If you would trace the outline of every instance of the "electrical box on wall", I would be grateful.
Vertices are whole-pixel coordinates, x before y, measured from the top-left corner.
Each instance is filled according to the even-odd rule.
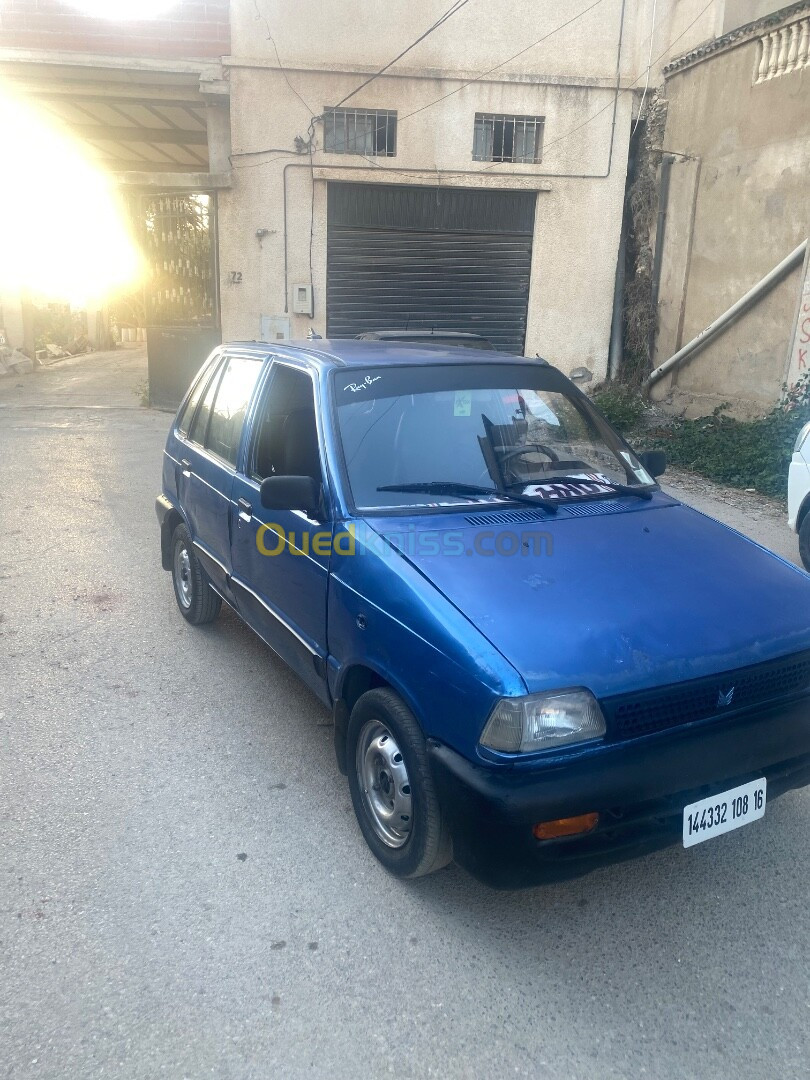
[[[293,312],[311,317],[314,315],[313,296],[313,289],[311,284],[295,284],[292,286],[293,292]]]
[[[267,342],[285,341],[290,340],[290,318],[286,316],[261,316],[261,340]]]

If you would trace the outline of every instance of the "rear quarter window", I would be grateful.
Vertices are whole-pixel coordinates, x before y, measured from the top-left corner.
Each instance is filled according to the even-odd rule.
[[[253,357],[233,356],[227,360],[227,366],[221,379],[211,413],[205,444],[207,449],[235,467],[246,412],[262,367],[262,360]]]
[[[189,429],[193,420],[196,409],[203,394],[210,381],[212,372],[218,365],[218,359],[213,362],[206,363],[200,372],[189,396],[179,414],[176,426],[176,430],[182,437],[187,438],[189,433]]]

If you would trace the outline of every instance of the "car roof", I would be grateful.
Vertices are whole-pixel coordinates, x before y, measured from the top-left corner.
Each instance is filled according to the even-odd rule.
[[[378,331],[368,331],[356,336],[360,340],[400,340],[404,341],[437,338],[452,340],[467,340],[486,341],[487,339],[477,334],[464,332],[433,330],[382,330]]]
[[[548,362],[538,357],[534,359],[495,351],[449,346],[445,348],[435,344],[348,339],[310,339],[298,341],[270,342],[226,342],[222,348],[241,350],[307,360],[322,368],[356,368],[383,365],[453,365],[516,363],[528,363],[546,366]]]

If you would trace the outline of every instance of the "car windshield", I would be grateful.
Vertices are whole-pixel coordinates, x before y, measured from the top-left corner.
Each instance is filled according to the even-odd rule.
[[[448,365],[376,368],[336,372],[334,387],[343,458],[354,504],[359,510],[442,506],[530,497],[558,502],[648,491],[655,481],[585,398],[556,370],[540,363]]]

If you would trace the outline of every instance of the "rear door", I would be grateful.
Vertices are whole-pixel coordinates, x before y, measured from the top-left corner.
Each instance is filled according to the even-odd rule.
[[[202,395],[190,424],[182,455],[180,484],[184,487],[181,503],[189,525],[195,550],[219,593],[228,593],[228,578],[230,566],[230,534],[229,503],[237,458],[242,438],[245,416],[262,367],[263,358],[250,355],[225,354]]]

